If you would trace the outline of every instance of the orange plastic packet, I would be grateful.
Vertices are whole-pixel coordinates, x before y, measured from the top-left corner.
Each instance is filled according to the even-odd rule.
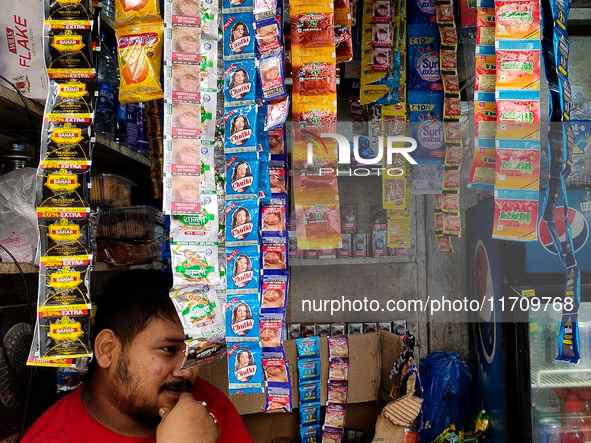
[[[119,99],[121,103],[143,102],[164,97],[160,81],[161,60],[163,36],[163,27],[161,19],[155,19],[141,22],[136,21],[117,28],[116,33],[120,80]]]
[[[115,4],[115,22],[116,26],[122,23],[127,22],[132,20],[158,18],[160,17],[160,9],[158,0],[114,0]]]
[[[529,50],[517,50],[511,49],[507,50],[503,49],[502,50],[496,49],[496,89],[509,89],[520,90],[524,89],[539,90],[540,86],[540,53],[539,49]]]
[[[496,138],[513,139],[539,139],[540,135],[540,100],[497,100],[497,123]]]
[[[520,198],[495,198],[495,202],[494,221],[492,237],[494,238],[523,241],[537,241],[538,200],[525,197]]]
[[[495,25],[495,39],[510,39],[519,40],[530,39],[539,40],[540,36],[540,9],[539,0],[495,0],[495,14],[496,18]]]
[[[540,149],[506,149],[496,148],[496,174],[495,189],[515,189],[538,190],[539,186],[538,180],[540,172]]]
[[[477,30],[476,45],[494,45],[495,39],[495,16],[494,9],[490,8],[478,8],[477,25]]]

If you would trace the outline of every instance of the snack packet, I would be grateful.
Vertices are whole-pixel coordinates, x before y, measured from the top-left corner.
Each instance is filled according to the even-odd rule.
[[[162,20],[156,19],[138,22],[136,21],[128,23],[116,29],[117,47],[120,77],[119,100],[122,104],[156,99],[164,97],[160,82],[160,75],[163,35]]]
[[[143,20],[153,18],[160,18],[160,4],[158,0],[113,0],[115,8],[115,22],[118,28],[122,23],[134,20]]]

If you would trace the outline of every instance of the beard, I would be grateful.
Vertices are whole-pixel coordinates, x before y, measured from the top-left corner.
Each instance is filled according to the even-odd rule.
[[[192,388],[192,383],[188,380],[175,380],[163,383],[159,389],[157,395],[151,398],[145,390],[141,386],[139,381],[141,377],[137,375],[134,377],[129,368],[129,357],[125,352],[118,361],[116,369],[116,377],[113,388],[115,397],[120,410],[125,412],[144,424],[149,427],[156,427],[160,422],[161,418],[159,414],[160,405],[158,401],[158,396],[166,391],[176,391],[191,392]]]

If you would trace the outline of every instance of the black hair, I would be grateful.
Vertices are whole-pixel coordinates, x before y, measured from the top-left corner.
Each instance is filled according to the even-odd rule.
[[[93,342],[99,332],[105,329],[111,329],[120,341],[124,350],[138,334],[144,330],[152,319],[157,318],[176,321],[178,317],[173,304],[169,297],[169,291],[172,286],[172,276],[161,272],[138,269],[124,272],[115,276],[105,285],[101,294],[96,300],[97,308],[92,331]]]

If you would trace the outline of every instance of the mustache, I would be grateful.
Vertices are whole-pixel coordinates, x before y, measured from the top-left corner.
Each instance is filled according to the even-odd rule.
[[[159,394],[160,393],[166,390],[192,392],[192,382],[188,380],[176,380],[164,383],[159,390]]]

